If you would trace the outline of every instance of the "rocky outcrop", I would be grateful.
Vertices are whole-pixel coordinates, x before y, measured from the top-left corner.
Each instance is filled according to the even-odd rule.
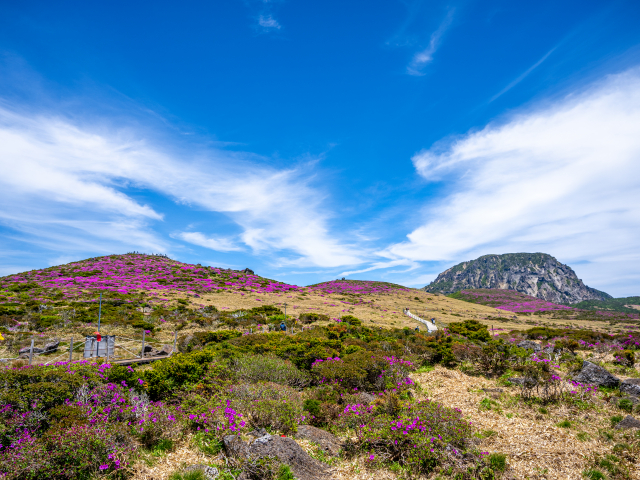
[[[324,430],[308,425],[300,425],[295,436],[297,438],[308,440],[317,444],[327,453],[333,456],[337,456],[342,446],[342,442],[334,435]]]
[[[636,429],[640,428],[640,421],[630,415],[628,415],[613,428],[618,429]]]
[[[461,263],[439,274],[435,281],[423,288],[426,292],[448,294],[467,289],[487,288],[512,290],[555,303],[576,303],[587,300],[601,300],[612,298],[608,294],[586,286],[570,267],[561,263],[552,256],[542,253],[517,253],[500,255],[486,255],[474,260]]]
[[[574,380],[586,384],[590,384],[612,388],[617,388],[620,384],[620,380],[605,369],[588,361],[584,361],[581,371],[575,376]]]
[[[324,465],[311,457],[291,438],[274,436],[267,434],[256,439],[249,444],[243,442],[239,436],[231,435],[224,437],[223,442],[228,455],[241,458],[252,458],[275,457],[282,463],[289,466],[298,480],[329,480],[331,476]]]

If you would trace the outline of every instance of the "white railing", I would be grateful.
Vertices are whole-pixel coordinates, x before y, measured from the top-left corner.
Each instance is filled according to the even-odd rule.
[[[433,332],[438,330],[437,326],[433,323],[429,321],[423,319],[416,315],[412,313],[407,309],[404,310],[405,315],[406,315],[413,319],[426,325],[428,332]]]

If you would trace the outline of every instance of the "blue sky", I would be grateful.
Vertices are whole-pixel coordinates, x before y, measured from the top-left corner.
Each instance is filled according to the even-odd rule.
[[[637,1],[585,1],[491,2],[234,0],[207,2],[6,2],[0,3],[0,244],[0,275],[100,255],[131,251],[162,252],[182,261],[235,268],[251,267],[259,274],[301,285],[342,277],[389,281],[422,287],[451,265],[489,253],[546,252],[571,265],[587,284],[617,296],[640,295],[640,5]]]

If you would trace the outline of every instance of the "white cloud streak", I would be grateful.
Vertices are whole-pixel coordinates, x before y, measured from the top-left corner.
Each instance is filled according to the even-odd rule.
[[[389,247],[385,252],[392,258],[405,258],[417,261],[463,261],[483,254],[525,251],[544,251],[568,263],[583,262],[576,270],[588,273],[596,288],[612,288],[620,294],[625,287],[640,287],[640,146],[640,72],[636,70],[613,76],[581,93],[568,96],[554,105],[522,113],[501,124],[491,124],[480,131],[472,132],[445,145],[437,145],[414,156],[413,161],[417,172],[428,181],[441,181],[450,187],[449,194],[425,211],[425,223],[408,235],[407,241]]]
[[[423,68],[428,64],[432,62],[435,53],[440,45],[441,38],[452,22],[454,10],[450,10],[436,31],[431,34],[428,47],[421,51],[416,53],[407,68],[407,74],[415,76],[420,76],[424,75]]]
[[[550,50],[542,57],[535,63],[519,76],[511,82],[504,88],[490,99],[489,102],[490,103],[494,101],[501,96],[510,90],[522,81],[539,66],[552,54],[556,47],[555,47]]]
[[[59,249],[66,243],[71,247],[94,242],[112,250],[114,244],[135,246],[157,252],[168,252],[172,245],[153,231],[153,222],[163,221],[163,213],[131,196],[130,187],[151,190],[182,204],[225,214],[241,228],[240,240],[255,252],[282,255],[281,263],[330,267],[361,263],[361,252],[346,246],[330,235],[327,227],[328,217],[321,204],[323,194],[311,186],[312,175],[303,167],[279,170],[250,161],[251,155],[220,150],[171,152],[129,130],[115,131],[85,124],[80,126],[62,117],[22,114],[8,108],[1,108],[0,116],[0,222],[24,234],[26,240]],[[222,251],[234,251],[239,247],[209,234],[190,232],[178,237],[187,242]]]

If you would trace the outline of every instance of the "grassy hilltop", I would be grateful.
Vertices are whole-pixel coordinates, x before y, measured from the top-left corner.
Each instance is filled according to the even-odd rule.
[[[634,478],[640,439],[629,431],[612,429],[628,413],[635,413],[634,398],[616,388],[571,381],[586,358],[620,377],[640,377],[634,357],[640,342],[638,313],[578,309],[503,290],[463,290],[448,297],[384,282],[337,280],[301,287],[239,271],[186,264],[161,256],[129,254],[96,258],[0,278],[0,357],[12,358],[34,338],[38,347],[59,340],[58,350],[37,355],[30,368],[23,359],[0,362],[0,471],[9,479],[204,479],[201,470],[186,471],[189,464],[216,466],[222,478],[274,479],[307,478],[296,462],[288,465],[277,457],[241,458],[222,442],[231,433],[248,442],[254,429],[265,428],[272,436],[292,438],[317,471],[337,479],[454,478],[458,479],[571,478]],[[102,297],[101,333],[116,335],[123,347],[116,349],[116,360],[139,354],[142,332],[153,347],[172,346],[176,331],[178,352],[152,364],[128,367],[81,358],[79,350],[69,363],[66,348],[72,336],[76,345],[96,330],[100,293]],[[414,330],[419,324],[401,313],[406,308],[425,318],[435,318],[441,329],[434,334]],[[340,454],[309,434],[306,425],[316,427],[340,447]],[[534,356],[517,344],[551,348]],[[287,333],[278,329],[284,321]]]

